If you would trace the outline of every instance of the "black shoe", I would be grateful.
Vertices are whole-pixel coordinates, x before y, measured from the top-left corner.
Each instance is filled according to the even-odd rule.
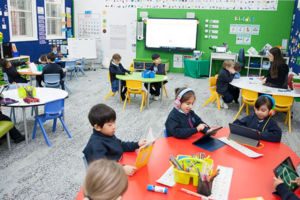
[[[25,136],[21,135],[23,136],[21,136],[16,139],[14,139],[14,143],[19,143],[25,140]]]
[[[234,100],[235,103],[239,104],[239,101],[238,100]]]

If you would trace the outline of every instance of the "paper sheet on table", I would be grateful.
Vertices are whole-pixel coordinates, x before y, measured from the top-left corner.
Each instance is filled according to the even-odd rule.
[[[172,187],[175,185],[174,176],[173,166],[171,166],[157,181],[156,179],[156,182],[167,186]]]

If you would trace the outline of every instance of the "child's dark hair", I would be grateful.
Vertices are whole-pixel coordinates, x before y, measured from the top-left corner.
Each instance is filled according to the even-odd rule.
[[[258,98],[255,103],[255,108],[258,109],[263,105],[267,105],[268,109],[271,110],[273,106],[273,102],[272,101],[269,97],[265,96],[262,96]]]
[[[242,67],[241,68],[241,64],[238,62],[237,61],[234,65],[234,69],[236,72],[240,72]]]
[[[48,59],[53,62],[54,60],[55,62],[55,54],[51,52],[47,54],[47,59]]]
[[[194,97],[195,100],[196,98],[194,91],[190,90],[192,91],[189,91],[185,93],[184,94],[181,98],[180,101],[182,103],[187,101],[192,97]],[[182,88],[176,88],[175,91],[175,101],[180,93],[181,92],[188,87],[184,87]]]
[[[155,60],[161,57],[160,56],[159,54],[153,54],[152,56],[152,60]]]
[[[51,46],[51,50],[55,49],[53,48],[57,48],[59,47],[55,44],[52,44]]]
[[[8,61],[5,59],[0,59],[0,66],[6,68],[9,61]]]
[[[103,127],[105,123],[112,122],[114,122],[116,119],[116,112],[110,107],[104,104],[98,104],[94,106],[93,106],[89,112],[88,117],[89,120],[92,126],[93,126],[96,124],[102,128]]]
[[[116,53],[115,54],[114,53],[110,62],[111,64],[113,60],[121,61],[119,60],[121,60],[121,58],[120,54]]]
[[[40,61],[44,61],[47,62],[47,55],[46,54],[42,54],[40,57]]]

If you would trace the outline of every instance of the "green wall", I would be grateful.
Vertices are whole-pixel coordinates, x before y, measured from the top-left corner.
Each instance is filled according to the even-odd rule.
[[[234,53],[238,52],[240,48],[245,48],[245,52],[252,46],[259,52],[267,42],[273,46],[282,45],[282,39],[289,39],[292,18],[294,3],[294,1],[279,1],[278,3],[278,7],[277,11],[259,11],[225,10],[209,10],[187,9],[138,9],[137,20],[142,20],[139,13],[146,11],[149,18],[186,18],[186,12],[195,12],[195,18],[199,19],[197,45],[197,50],[204,51],[204,58],[210,59],[211,50],[207,47],[214,46],[220,46],[223,42],[227,42],[229,46],[229,50]],[[236,45],[236,34],[229,34],[230,24],[243,24],[260,25],[260,30],[259,35],[252,35],[251,40],[251,45]],[[191,55],[192,53],[173,52],[146,50],[145,47],[145,40],[137,41],[136,54],[136,58],[151,58],[152,53],[159,53],[163,59],[168,59],[170,62],[170,72],[184,72],[183,68],[181,69],[173,68],[173,54]],[[205,19],[214,20],[219,20],[219,28],[218,39],[204,39],[205,31]],[[254,22],[235,21],[235,17],[254,17]],[[217,61],[213,63],[213,74],[218,72],[222,63]],[[145,36],[145,29],[144,34]]]

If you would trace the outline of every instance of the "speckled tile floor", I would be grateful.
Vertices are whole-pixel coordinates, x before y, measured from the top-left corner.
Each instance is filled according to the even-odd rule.
[[[127,105],[125,110],[122,110],[122,104],[117,96],[104,100],[109,90],[109,85],[107,75],[107,69],[99,69],[96,71],[87,71],[88,77],[80,76],[78,80],[69,81],[69,87],[73,92],[66,101],[65,106],[65,121],[70,132],[73,138],[69,139],[66,133],[62,131],[62,127],[58,122],[58,127],[56,133],[51,132],[52,123],[48,122],[44,125],[52,145],[52,148],[46,145],[39,128],[37,132],[37,138],[30,141],[27,146],[24,142],[12,145],[12,149],[9,153],[5,140],[0,145],[0,195],[1,199],[9,200],[26,199],[37,200],[44,199],[42,200],[74,199],[80,188],[84,177],[85,171],[82,159],[82,151],[90,136],[92,129],[88,121],[87,116],[90,108],[97,103],[105,103],[115,109],[117,113],[117,128],[116,135],[123,140],[138,140],[145,137],[148,128],[152,127],[155,137],[163,137],[164,123],[169,112],[173,108],[174,90],[177,87],[188,86],[195,90],[197,97],[194,107],[195,112],[206,122],[212,126],[228,126],[228,123],[232,121],[238,109],[238,105],[234,104],[230,105],[230,109],[218,111],[215,104],[208,104],[204,109],[202,105],[209,96],[208,85],[208,79],[195,79],[186,77],[182,74],[168,73],[169,81],[167,88],[169,94],[169,98],[162,101],[151,102],[150,109],[146,109],[142,112],[138,112],[141,100],[140,95],[133,99],[131,105]],[[294,116],[292,122],[292,134],[288,133],[288,128],[283,124],[285,115],[279,112],[275,117],[283,131],[282,141],[296,152],[300,157],[300,116],[299,112],[300,104],[296,103],[294,106]],[[22,114],[21,110],[17,110],[17,127],[23,132]],[[34,120],[30,115],[30,111],[28,108],[28,131],[31,138]],[[9,110],[3,107],[4,113],[8,114]],[[43,113],[43,107],[39,107],[39,112]],[[246,115],[243,112],[241,116]]]

